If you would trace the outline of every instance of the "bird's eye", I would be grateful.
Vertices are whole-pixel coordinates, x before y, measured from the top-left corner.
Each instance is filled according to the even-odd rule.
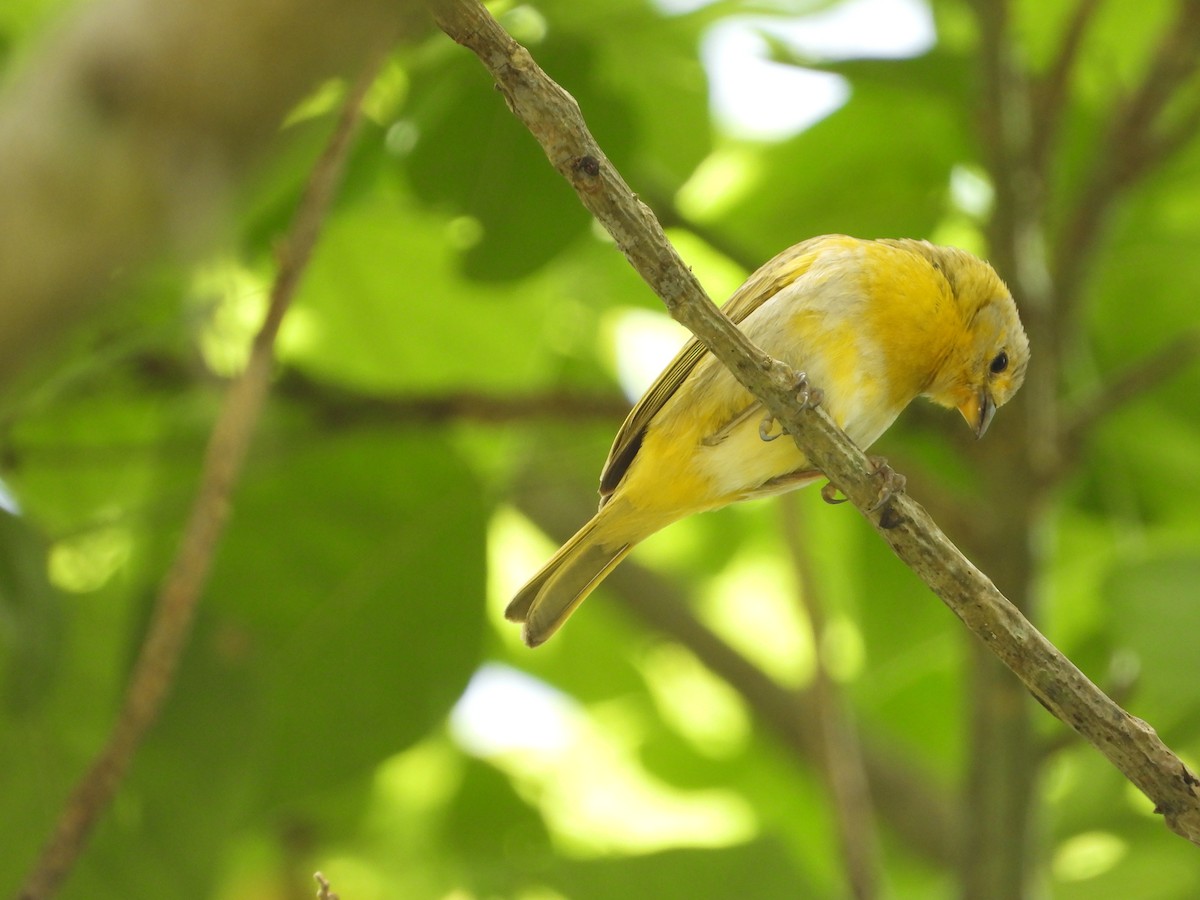
[[[1002,373],[1008,366],[1009,361],[1006,351],[1001,351],[992,361],[990,365],[990,371],[994,374]]]

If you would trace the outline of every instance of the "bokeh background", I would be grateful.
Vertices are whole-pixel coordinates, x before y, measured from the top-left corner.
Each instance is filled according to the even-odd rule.
[[[344,899],[834,898],[842,896],[1184,900],[1200,895],[1200,857],[1104,759],[1033,702],[848,507],[825,506],[815,490],[693,518],[646,542],[550,644],[530,652],[501,614],[508,597],[594,508],[597,474],[624,411],[684,338],[508,111],[477,59],[430,28],[391,54],[373,90],[346,183],[280,338],[278,376],[173,696],[63,894],[73,898],[287,898],[312,896],[318,868]],[[1200,24],[1193,3],[1102,0],[539,1],[491,8],[578,103],[598,140],[718,301],[774,252],[815,233],[924,237],[988,256],[1014,289],[1032,338],[1028,386],[977,444],[956,415],[917,403],[877,446],[952,536],[1079,666],[1195,764],[1200,746],[1200,382],[1197,298],[1200,294]],[[334,79],[297,104],[215,248],[143,267],[8,385],[0,410],[0,890],[15,890],[69,790],[109,729],[155,593],[189,510],[204,443],[227,383],[243,366],[274,270],[274,252],[346,88]],[[0,43],[11,79],[73,6],[26,0],[0,10]]]

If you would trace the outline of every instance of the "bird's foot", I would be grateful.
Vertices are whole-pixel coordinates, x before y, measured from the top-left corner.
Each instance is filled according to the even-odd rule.
[[[876,502],[867,508],[866,512],[875,512],[885,507],[893,497],[904,492],[906,487],[906,477],[892,469],[885,458],[878,456],[869,456],[868,458],[874,468],[870,476],[879,479],[880,486]],[[828,504],[838,504],[846,502],[848,498],[840,494],[839,489],[831,482],[827,482],[820,491],[822,499]]]
[[[831,482],[827,482],[821,489],[820,494],[823,500],[827,503],[833,505],[840,504],[845,502],[849,499],[843,495],[839,496],[839,489]]]
[[[759,423],[758,432],[760,439],[765,442],[771,442],[786,434],[783,430],[776,432],[771,431],[777,420],[768,412]]]
[[[805,373],[801,372],[797,374],[794,387],[796,400],[801,410],[814,408],[823,401],[823,392],[810,384]],[[773,441],[787,433],[781,429],[777,433],[772,430],[777,420],[768,412],[760,422],[758,431],[760,439],[766,442]]]
[[[805,372],[799,372],[794,387],[796,394],[796,399],[801,409],[811,409],[821,404],[824,398],[821,389],[811,385]]]
[[[895,496],[904,492],[906,487],[906,477],[894,471],[885,458],[878,456],[869,456],[868,458],[874,467],[872,476],[880,480],[880,487],[876,502],[869,508],[868,512],[875,512],[881,509]]]

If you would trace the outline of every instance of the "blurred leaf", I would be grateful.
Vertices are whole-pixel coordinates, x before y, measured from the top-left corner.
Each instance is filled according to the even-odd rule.
[[[289,228],[314,164],[328,142],[341,106],[340,100],[335,109],[324,115],[304,119],[289,125],[281,132],[276,161],[255,185],[251,194],[244,202],[243,224],[241,232],[243,247],[252,254],[271,255],[275,250],[275,243]],[[385,147],[386,132],[381,126],[368,119],[359,123],[357,140],[348,157],[342,182],[334,202],[332,215],[343,209],[368,200],[378,187],[379,180],[386,175],[389,163]]]
[[[632,857],[580,861],[564,865],[551,880],[554,886],[575,900],[586,900],[624,896],[654,897],[663,900],[698,900],[727,898],[731,890],[742,890],[750,873],[754,873],[754,897],[763,899],[821,895],[814,893],[814,885],[797,870],[782,846],[769,839],[736,846],[709,850],[683,849]]]
[[[514,279],[531,273],[587,230],[590,219],[571,189],[549,164],[537,143],[505,106],[474,58],[457,53],[435,68],[420,69],[414,74],[412,119],[420,136],[405,163],[416,196],[432,207],[474,217],[482,227],[478,242],[467,248],[463,258],[465,272],[472,278],[491,281]],[[539,65],[570,92],[587,114],[590,129],[605,138],[605,152],[618,160],[629,143],[628,114],[624,102],[594,82],[591,46],[554,32],[551,39],[537,47]]]
[[[524,391],[547,382],[555,361],[545,353],[532,352],[539,339],[560,336],[576,341],[588,333],[586,323],[576,323],[580,308],[562,302],[555,289],[571,274],[520,288],[494,290],[467,283],[452,273],[443,220],[419,213],[415,208],[389,198],[347,210],[328,223],[321,246],[302,287],[293,322],[285,327],[283,356],[323,379],[375,393],[463,390]],[[607,277],[583,291],[602,292]]]
[[[528,878],[528,873],[551,865],[552,847],[541,816],[521,799],[506,776],[485,763],[473,760],[468,765],[462,785],[440,825],[442,844],[456,855],[474,893],[480,896],[514,895]]]
[[[303,432],[289,436],[290,449],[249,473],[210,592],[243,652],[250,654],[261,706],[247,725],[259,736],[267,778],[260,787],[276,803],[363,772],[421,737],[446,714],[478,662],[483,631],[483,563],[484,511],[474,479],[449,446],[434,436],[363,431],[332,437]]]
[[[46,547],[43,539],[31,529],[28,522],[0,509],[0,668],[0,704],[15,718],[19,719],[37,710],[55,684],[62,667],[63,627],[62,596],[48,581],[46,571]]]
[[[1185,554],[1156,556],[1143,562],[1124,565],[1114,569],[1105,588],[1106,605],[1111,609],[1115,635],[1120,635],[1120,647],[1137,655],[1140,665],[1134,709],[1138,715],[1153,721],[1160,730],[1166,730],[1186,719],[1190,720],[1194,735],[1200,708],[1200,681],[1180,675],[1194,667],[1196,660],[1196,634],[1200,633],[1200,605],[1191,601],[1200,578],[1200,550]]]
[[[212,863],[234,826],[289,821],[283,810],[304,810],[287,828],[322,834],[355,821],[314,812],[306,799],[317,794],[326,805],[338,784],[352,788],[386,758],[412,744],[444,717],[477,664],[483,633],[483,511],[472,476],[446,445],[435,438],[362,431],[317,441],[313,433],[288,435],[295,447],[251,468],[171,701],[134,769],[122,802],[139,810],[132,819],[120,817],[101,831],[97,854],[122,864],[106,863],[102,881],[113,896],[203,896],[220,872]],[[80,896],[103,896],[94,871],[80,878]],[[191,808],[186,829],[173,828],[181,803]],[[187,882],[187,892],[166,888],[173,878]]]
[[[825,233],[844,233],[864,237],[887,237],[929,234],[946,210],[950,172],[953,165],[974,159],[966,126],[942,95],[909,91],[899,84],[856,84],[851,102],[792,140],[762,149],[761,187],[724,214],[728,233],[744,246],[764,248],[760,253],[775,253],[805,237]],[[959,70],[952,59],[939,60],[949,79]],[[904,63],[892,63],[898,76],[904,71]],[[923,68],[937,65],[932,61],[922,61]],[[887,146],[881,158],[879,146]]]

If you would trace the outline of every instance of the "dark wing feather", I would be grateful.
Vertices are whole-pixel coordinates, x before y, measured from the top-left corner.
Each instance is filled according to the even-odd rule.
[[[628,470],[640,448],[649,424],[708,351],[698,339],[692,338],[659,376],[630,412],[617,434],[602,472],[600,484],[601,505],[616,488]],[[809,239],[785,250],[757,270],[732,296],[721,310],[737,325],[783,288],[808,270],[818,251],[818,244],[829,237]]]

